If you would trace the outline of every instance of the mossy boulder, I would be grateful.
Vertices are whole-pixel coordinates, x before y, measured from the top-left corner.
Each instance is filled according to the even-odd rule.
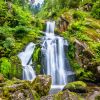
[[[87,84],[81,81],[74,81],[76,82],[72,82],[66,85],[63,90],[66,90],[67,89],[74,92],[81,93],[86,93],[87,91]]]
[[[56,94],[52,95],[49,95],[41,98],[41,100],[84,100],[80,95],[73,92],[71,92],[67,90],[63,91],[61,91]]]
[[[38,75],[35,79],[34,81],[33,79],[32,86],[33,90],[34,90],[41,96],[43,96],[48,95],[51,85],[51,76],[43,75]]]
[[[9,80],[5,81],[5,83],[3,87],[0,87],[0,97],[4,100],[40,100],[38,99],[40,98],[38,94],[34,89],[33,91],[30,84],[32,83],[28,81],[21,80],[14,78],[13,80]]]

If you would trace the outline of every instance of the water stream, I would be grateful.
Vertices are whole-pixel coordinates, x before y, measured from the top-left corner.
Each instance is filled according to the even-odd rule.
[[[47,24],[45,35],[42,39],[41,50],[42,55],[41,56],[41,62],[42,70],[42,74],[51,75],[52,77],[52,84],[50,92],[50,94],[52,94],[56,93],[62,89],[63,89],[64,85],[71,81],[73,81],[73,77],[74,73],[72,71],[68,61],[66,57],[65,52],[67,52],[68,48],[67,49],[68,45],[68,42],[62,37],[58,36],[54,34],[55,24],[55,22],[48,21]],[[34,53],[35,45],[35,44],[31,42],[32,43],[30,43],[26,46],[25,50],[19,53],[18,56],[21,60],[23,68],[23,79],[26,80],[33,80],[36,76],[34,69],[34,66],[32,66],[32,54]]]
[[[34,51],[35,47],[35,44],[31,42],[32,43],[30,43],[26,46],[25,50],[19,53],[18,56],[20,58],[23,68],[23,79],[26,80],[33,80],[36,76],[35,72],[33,68],[35,67],[33,66],[32,65],[32,55]]]
[[[54,33],[55,24],[54,20],[53,22],[48,21],[50,22],[47,22],[47,26],[46,30],[45,35],[42,39],[43,41],[41,51],[42,49],[42,57],[43,55],[42,61],[42,65],[44,68],[44,73],[48,75],[51,75],[52,77],[52,85],[66,85],[64,84],[68,83],[68,79],[67,81],[69,75],[72,75],[73,73],[71,69],[67,59],[65,55],[65,45],[66,47],[68,46],[68,42],[63,39],[65,38],[58,36],[57,37]]]

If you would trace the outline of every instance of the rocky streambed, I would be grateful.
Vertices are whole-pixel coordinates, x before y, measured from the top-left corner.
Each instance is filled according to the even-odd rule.
[[[21,80],[14,78],[11,80],[5,79],[0,73],[0,100],[100,100],[100,88],[99,84],[98,86],[92,83],[90,84],[91,83],[86,83],[81,81],[77,81],[69,83],[62,89],[64,90],[57,92],[59,93],[53,94],[49,94],[50,89],[51,85],[51,76],[42,75],[38,75],[35,79],[36,80],[31,81]]]

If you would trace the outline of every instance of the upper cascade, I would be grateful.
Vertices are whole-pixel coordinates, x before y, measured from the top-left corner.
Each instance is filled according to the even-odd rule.
[[[50,34],[54,34],[55,25],[55,21],[52,22],[48,21],[47,23],[46,32],[47,34],[46,35]]]

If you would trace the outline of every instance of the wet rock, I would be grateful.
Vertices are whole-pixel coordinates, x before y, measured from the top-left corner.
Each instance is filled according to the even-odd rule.
[[[77,81],[69,83],[64,87],[63,91],[68,89],[69,90],[73,92],[80,93],[86,93],[87,91],[87,87],[86,83],[85,83],[81,81]]]
[[[43,75],[38,75],[32,83],[32,87],[34,91],[35,90],[40,96],[44,96],[48,94],[51,86],[51,76]]]

